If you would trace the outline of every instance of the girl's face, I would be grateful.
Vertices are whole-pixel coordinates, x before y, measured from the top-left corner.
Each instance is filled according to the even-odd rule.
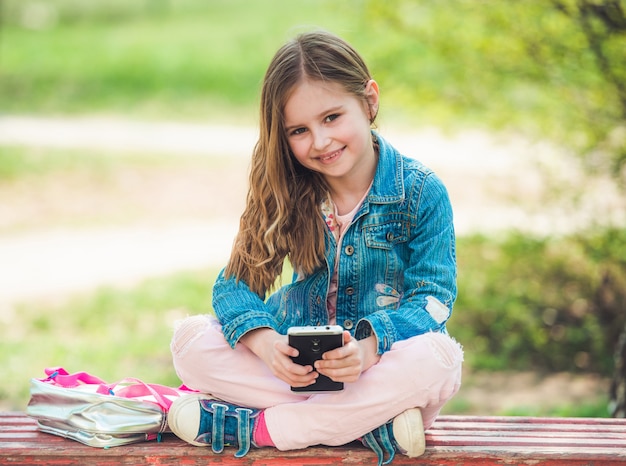
[[[377,162],[370,131],[370,121],[376,114],[378,102],[378,87],[375,81],[369,81],[365,87],[367,102],[345,91],[338,83],[304,80],[296,85],[286,103],[284,111],[284,124],[288,143],[296,159],[305,167],[320,173],[324,176],[332,189],[339,182],[370,182]]]

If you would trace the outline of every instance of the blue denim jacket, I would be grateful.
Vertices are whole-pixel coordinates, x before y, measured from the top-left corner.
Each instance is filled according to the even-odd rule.
[[[379,161],[371,189],[347,230],[341,244],[342,249],[339,259],[336,321],[358,339],[375,334],[379,355],[389,350],[394,342],[431,331],[446,332],[445,324],[450,316],[456,296],[456,273],[455,240],[451,207],[446,188],[435,174],[417,161],[403,156],[377,134],[379,144]],[[326,265],[312,274],[280,288],[264,301],[243,282],[225,278],[222,270],[213,289],[213,306],[217,317],[222,324],[224,336],[232,347],[247,331],[268,326],[285,335],[290,326],[323,325],[329,322],[326,300],[331,274],[335,266],[337,243],[328,229],[326,236]]]

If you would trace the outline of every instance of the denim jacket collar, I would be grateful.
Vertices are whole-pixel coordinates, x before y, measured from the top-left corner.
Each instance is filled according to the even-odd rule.
[[[402,156],[386,141],[377,133],[373,132],[379,144],[379,160],[372,187],[366,200],[372,203],[385,204],[399,202],[405,198],[405,193],[403,181],[403,163]]]

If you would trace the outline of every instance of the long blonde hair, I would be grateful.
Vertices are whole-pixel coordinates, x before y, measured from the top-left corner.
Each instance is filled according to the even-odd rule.
[[[365,88],[371,77],[363,60],[350,45],[338,37],[327,32],[317,31],[302,34],[282,46],[274,56],[266,72],[261,93],[260,136],[253,151],[246,207],[241,217],[239,230],[225,274],[245,282],[252,291],[264,297],[282,271],[284,260],[288,258],[296,271],[307,276],[324,264],[325,242],[325,223],[320,211],[320,204],[328,194],[327,185],[321,175],[302,166],[291,153],[284,128],[284,108],[291,93],[297,84],[305,79],[338,83],[348,92],[366,101]]]

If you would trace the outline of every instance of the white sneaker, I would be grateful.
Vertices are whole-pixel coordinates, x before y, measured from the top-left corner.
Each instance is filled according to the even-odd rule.
[[[417,457],[422,455],[425,451],[425,439],[423,423],[421,412],[419,408],[411,408],[398,415],[392,420],[365,435],[361,438],[361,442],[375,452],[378,458],[378,464],[379,466],[391,463],[395,455],[396,451],[410,457]]]
[[[237,446],[240,448],[234,456],[243,457],[253,445],[252,438],[253,426],[261,410],[241,407],[219,400],[205,394],[189,394],[178,398],[172,403],[168,415],[168,424],[172,432],[184,441],[197,446],[211,446],[214,453],[221,453],[225,446]]]
[[[405,411],[393,419],[392,424],[392,432],[399,452],[410,457],[420,457],[425,451],[425,438],[423,422],[420,408],[413,408]]]

